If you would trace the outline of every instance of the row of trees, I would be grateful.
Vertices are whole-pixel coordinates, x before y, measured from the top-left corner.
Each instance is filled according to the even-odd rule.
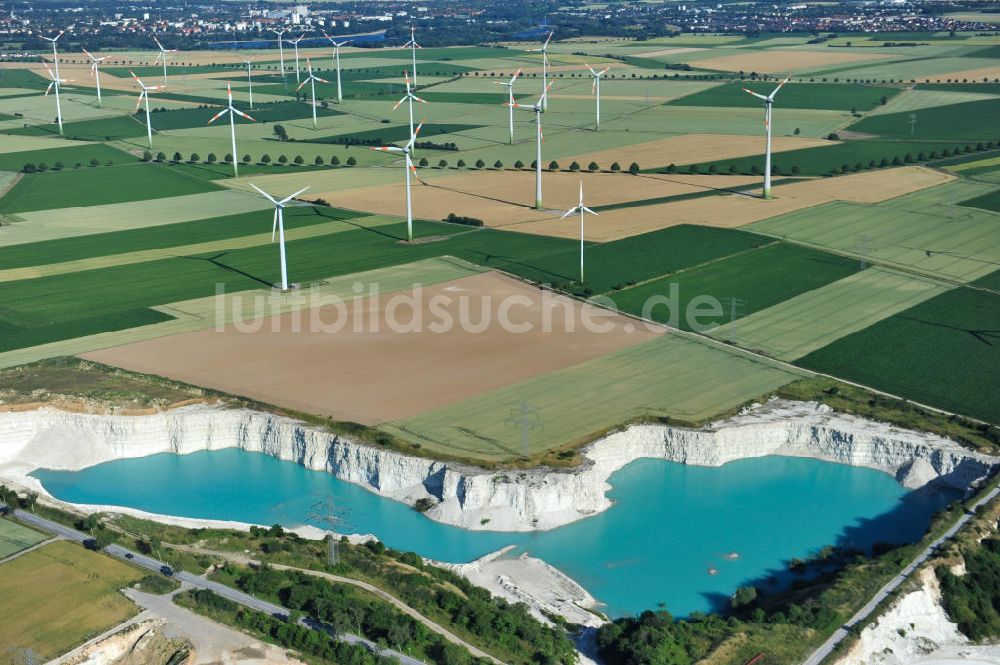
[[[168,162],[173,163],[202,163],[213,164],[218,162],[218,156],[212,151],[203,159],[199,153],[191,153],[186,160],[180,152],[175,152]],[[277,160],[273,160],[269,154],[265,153],[257,163],[263,165],[274,163],[286,166],[289,162],[289,158],[283,154],[278,156]],[[145,151],[142,158],[145,163],[153,161],[162,163],[168,161],[166,154],[161,151],[154,156],[150,151]],[[315,166],[324,166],[327,162],[323,157],[317,155],[311,163]],[[329,160],[330,166],[342,166],[341,159],[334,154]],[[290,162],[295,165],[303,165],[307,162],[301,155],[297,155]],[[347,157],[345,164],[350,167],[357,166],[356,157]],[[245,164],[253,163],[252,155],[246,154],[240,160]],[[223,162],[228,164],[232,162],[232,155],[228,153],[223,156]]]
[[[35,173],[48,171],[50,168],[48,164],[44,162],[35,163],[29,162],[23,165],[21,169],[22,173]],[[58,171],[66,168],[65,164],[61,161],[57,161],[51,166],[51,170]],[[96,158],[91,158],[89,161],[89,167],[98,167],[102,163]],[[83,162],[76,162],[72,167],[77,169],[83,167]],[[108,166],[114,165],[114,160],[107,160],[105,164]]]
[[[550,171],[559,171],[561,167],[557,161],[551,160],[546,168]],[[587,171],[595,173],[601,170],[597,162],[591,161],[587,167]],[[582,169],[578,161],[573,161],[566,170],[573,172],[578,172]],[[638,174],[640,170],[639,164],[632,162],[627,170],[634,175]],[[620,173],[622,168],[619,162],[614,162],[608,170],[613,173]],[[472,167],[476,169],[483,169],[488,166],[484,160],[478,159]],[[450,168],[449,161],[442,159],[437,162],[436,167],[441,169]],[[513,163],[513,169],[521,170],[526,168],[525,162],[518,160]],[[496,170],[502,170],[506,167],[500,159],[493,163],[492,168]],[[455,168],[470,168],[464,159],[459,159],[455,164]],[[418,165],[422,167],[430,167],[430,161],[425,157],[418,160]],[[527,167],[533,170],[536,166],[536,162],[532,161]]]

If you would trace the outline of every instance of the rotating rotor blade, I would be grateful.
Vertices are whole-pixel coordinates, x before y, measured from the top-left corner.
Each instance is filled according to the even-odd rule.
[[[746,88],[743,88],[743,91],[755,97],[764,101],[768,100],[767,96],[757,93]]]
[[[231,107],[223,109],[212,117],[206,124],[210,124],[224,115],[230,112]]]
[[[272,237],[271,241],[274,242],[277,229],[278,219],[278,214],[279,208],[276,206],[274,210],[272,232]]]
[[[579,206],[575,206],[564,213],[560,218],[560,219],[564,219],[569,216],[575,213],[579,210]]]
[[[276,205],[279,202],[270,195],[252,183],[249,185],[267,199]]]
[[[406,152],[405,149],[395,146],[380,146],[376,147],[370,147],[370,149],[375,151],[390,152],[397,152],[402,153]]]
[[[786,77],[772,92],[768,97],[769,100],[773,100],[773,99],[780,90],[790,79],[790,77]]]
[[[304,192],[310,188],[310,186],[307,186],[286,197],[278,202],[278,205],[282,205],[288,202]]]
[[[229,110],[252,122],[256,122],[254,118],[247,114],[237,109],[231,107]]]
[[[587,213],[592,214],[596,216],[600,215],[589,208],[585,206],[582,209]]]

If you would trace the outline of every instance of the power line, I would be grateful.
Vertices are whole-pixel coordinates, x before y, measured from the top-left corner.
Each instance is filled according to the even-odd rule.
[[[527,459],[531,431],[539,428],[544,429],[540,419],[539,410],[535,407],[526,402],[522,402],[518,407],[512,407],[510,410],[510,415],[505,422],[509,425],[515,425],[520,427],[521,449],[521,455],[522,459]]]

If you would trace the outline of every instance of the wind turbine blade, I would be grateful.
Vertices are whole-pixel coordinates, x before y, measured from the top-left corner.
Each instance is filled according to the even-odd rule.
[[[256,122],[254,118],[247,114],[234,108],[229,109],[242,117],[252,122]]]
[[[411,98],[418,102],[423,103],[429,103],[427,101],[414,95],[410,95]]]
[[[398,152],[402,153],[406,151],[405,150],[396,146],[381,146],[377,147],[370,147],[370,149],[375,151],[390,152]]]
[[[743,87],[743,91],[753,96],[765,101],[768,99],[767,96],[757,93]]]
[[[94,60],[94,56],[89,53],[86,48],[82,48],[82,51],[92,60]]]
[[[270,195],[252,183],[249,185],[263,196],[276,205],[278,204],[277,200],[276,200]]]
[[[522,72],[523,71],[519,68],[515,73],[510,80],[510,85],[512,85]]]
[[[161,52],[165,50],[161,43],[159,41],[154,35],[153,37],[154,41],[157,45],[159,48]]]
[[[596,216],[600,216],[595,212],[589,208],[584,206],[583,209],[586,213],[592,214]]]
[[[595,76],[592,81],[592,88],[591,95],[595,94],[596,90],[597,81],[597,77]]]
[[[578,211],[579,207],[573,207],[561,216],[560,219],[563,219],[573,214]]]
[[[395,111],[403,102],[407,100],[408,97],[405,97],[401,99],[393,106],[392,110]]]
[[[140,93],[139,97],[138,97],[136,106],[135,111],[138,111],[142,103],[143,99],[146,93],[144,88]]]
[[[543,48],[547,48],[548,45],[554,33],[554,31],[550,31],[550,32],[544,43]]]
[[[768,99],[773,99],[779,91],[790,79],[790,77],[786,77],[772,92],[768,97]]]
[[[592,75],[597,76],[597,74],[595,70],[587,63],[585,63],[586,68],[590,71]]]
[[[279,208],[276,206],[274,210],[272,232],[272,242],[274,242],[277,229],[278,218],[278,214]]]
[[[286,203],[306,191],[311,187],[307,186],[286,197],[277,203],[280,205]]]
[[[407,149],[411,148],[420,132],[421,128],[424,123],[421,121],[415,129],[413,134],[410,140],[407,144]]]
[[[306,78],[308,79],[303,80],[300,84],[296,89],[296,93],[297,92],[303,87],[310,81],[310,78]]]
[[[329,81],[319,77],[315,76],[313,76],[314,79],[319,82],[324,83],[329,83]]]
[[[51,82],[50,82],[46,90],[45,95],[46,96],[50,93],[55,84],[55,81]]]
[[[213,116],[206,124],[210,124],[224,115],[230,111],[230,108],[225,108]]]
[[[603,76],[606,72],[610,70],[611,66],[610,65],[601,70],[597,75],[598,77]]]

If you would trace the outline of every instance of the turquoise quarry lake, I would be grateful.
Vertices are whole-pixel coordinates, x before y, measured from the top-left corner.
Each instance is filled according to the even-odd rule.
[[[341,532],[372,533],[389,546],[446,562],[466,562],[511,544],[549,562],[585,586],[613,617],[662,606],[678,616],[720,608],[737,587],[774,576],[787,581],[786,564],[793,557],[805,558],[829,543],[867,549],[874,543],[913,541],[922,536],[933,514],[957,496],[948,491],[906,491],[890,476],[874,470],[799,458],[769,457],[736,461],[715,469],[647,459],[634,461],[611,477],[613,506],[603,513],[548,532],[512,533],[470,531],[437,523],[406,506],[320,472],[261,454],[230,449],[181,455],[167,454],[110,462],[74,472],[39,470],[33,474],[53,496],[71,503],[125,506],[165,515],[293,526],[307,523],[314,504],[329,494],[346,513]],[[738,551],[738,560],[725,557]]]

